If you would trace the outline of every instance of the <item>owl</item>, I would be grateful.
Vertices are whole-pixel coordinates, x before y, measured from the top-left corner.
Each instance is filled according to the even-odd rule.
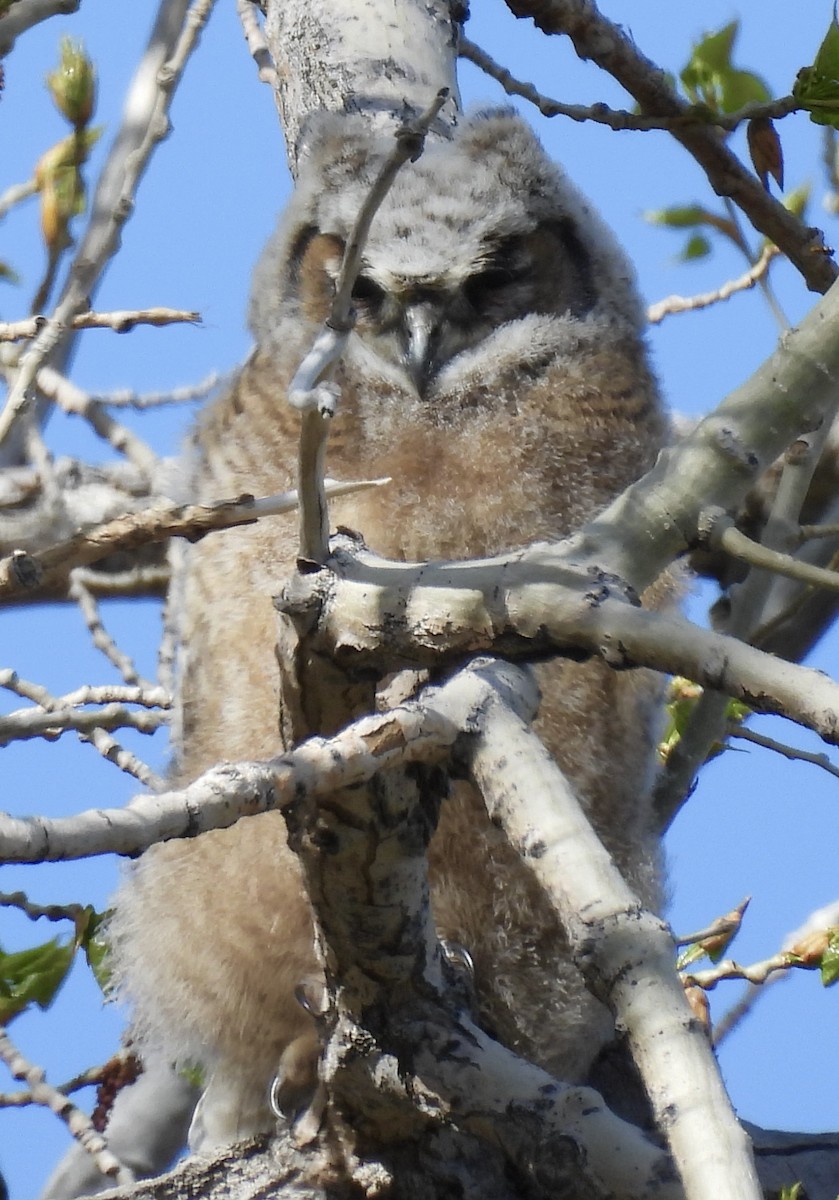
[[[472,558],[570,534],[649,468],[667,433],[644,343],[644,319],[630,266],[603,223],[514,113],[502,109],[472,116],[401,171],[373,223],[354,290],[356,322],[337,374],[341,400],[329,434],[328,473],[336,478],[392,477],[390,487],[345,497],[332,505],[331,521],[360,531],[373,551],[399,559]],[[119,987],[131,1003],[136,1034],[147,1055],[201,1063],[209,1081],[196,1136],[202,1146],[232,1141],[273,1125],[267,1099],[274,1075],[305,1087],[319,1050],[312,1018],[296,997],[318,980],[310,912],[281,814],[271,813],[240,821],[235,827],[153,847],[134,866],[117,896],[111,931]],[[267,495],[293,486],[299,419],[285,401],[290,380],[329,311],[345,241],[391,143],[357,118],[322,116],[309,130],[297,189],[255,272],[250,317],[256,347],[230,390],[212,403],[197,425],[190,453],[191,496],[204,502],[245,492]],[[609,1014],[585,989],[555,915],[467,782],[453,782],[428,852],[432,905],[438,935],[469,950],[479,1021],[500,1041],[565,1080],[579,1080],[612,1030]],[[297,534],[292,520],[278,518],[211,535],[190,550],[176,580],[183,656],[175,785],[189,781],[220,760],[265,759],[280,752],[282,698],[275,658],[275,597],[294,568]],[[608,851],[647,906],[659,905],[660,870],[648,799],[658,686],[645,671],[614,673],[600,662],[556,661],[537,667],[542,697],[537,729],[575,787]]]

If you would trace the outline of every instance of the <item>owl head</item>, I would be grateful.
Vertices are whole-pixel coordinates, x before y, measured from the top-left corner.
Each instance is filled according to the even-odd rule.
[[[639,331],[643,322],[630,267],[606,226],[547,156],[533,133],[512,110],[483,111],[463,121],[450,140],[431,141],[419,161],[404,166],[374,219],[353,294],[357,318],[353,341],[367,368],[396,379],[425,397],[457,359],[474,354],[504,335],[528,336],[521,322],[532,324],[535,338],[546,322],[596,321]],[[307,128],[298,187],[255,276],[250,322],[259,343],[281,353],[291,331],[310,321],[314,330],[327,313],[347,236],[392,143],[386,135],[372,132],[362,118],[321,114]]]

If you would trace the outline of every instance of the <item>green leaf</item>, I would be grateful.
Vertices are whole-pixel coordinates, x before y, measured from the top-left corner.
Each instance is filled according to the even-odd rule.
[[[693,205],[677,206],[656,210],[649,210],[644,213],[644,219],[653,224],[663,225],[673,228],[683,228],[692,227],[706,223],[708,215],[706,210],[701,205]]]
[[[800,70],[792,90],[793,96],[807,112],[814,123],[839,128],[839,26],[835,8],[830,25],[818,51],[813,64]]]
[[[684,948],[678,956],[676,962],[676,968],[678,972],[684,970],[690,965],[706,956],[706,951],[701,943],[697,942],[690,944]]]
[[[721,95],[720,106],[725,113],[735,112],[751,103],[764,104],[771,100],[771,94],[765,82],[757,75],[751,72],[732,68],[726,72],[719,75],[718,79]]]
[[[102,991],[107,995],[112,975],[112,962],[109,944],[103,935],[103,927],[110,914],[109,912],[99,914],[89,907],[89,918],[83,931],[80,930],[79,941],[95,979]]]
[[[839,980],[839,929],[833,929],[830,934],[827,948],[822,956],[820,964],[820,975],[823,986],[827,987],[831,986]]]
[[[705,104],[713,110],[725,112],[736,111],[750,103],[764,103],[771,98],[771,93],[764,80],[756,73],[736,68],[732,62],[732,55],[740,24],[735,20],[716,32],[707,34],[693,47],[691,58],[681,73],[680,78],[688,96],[694,103]]]
[[[680,260],[685,262],[698,260],[707,256],[711,253],[711,245],[708,239],[703,234],[695,233],[688,240],[685,244],[679,256]]]
[[[76,948],[75,938],[66,943],[57,938],[30,949],[13,953],[0,952],[0,1023],[7,1023],[14,1017],[34,1003],[45,1010],[54,1000],[71,966]]]
[[[739,29],[739,22],[735,20],[715,33],[707,34],[693,46],[691,57],[680,76],[685,87],[691,90],[701,88],[714,74],[727,69],[730,64],[731,54]]]
[[[809,182],[805,182],[781,197],[781,201],[784,207],[789,211],[800,218],[805,216],[811,193],[811,186]]]
[[[0,279],[15,285],[20,284],[20,277],[8,263],[0,260]]]
[[[839,22],[838,24],[835,4],[833,14],[827,33],[820,46],[813,64],[813,68],[817,75],[824,78],[839,79]]]

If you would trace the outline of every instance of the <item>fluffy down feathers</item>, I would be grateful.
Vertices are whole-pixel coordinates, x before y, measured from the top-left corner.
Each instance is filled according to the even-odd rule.
[[[666,432],[642,339],[642,316],[630,268],[611,235],[517,117],[504,111],[476,116],[402,172],[373,225],[356,291],[359,321],[338,376],[343,395],[330,439],[329,473],[335,477],[393,476],[393,487],[335,503],[331,522],[359,529],[373,550],[394,557],[473,557],[568,534],[649,467]],[[265,1096],[283,1054],[303,1078],[315,1052],[310,1019],[294,998],[294,988],[316,974],[309,912],[280,816],[271,813],[196,839],[159,846],[145,854],[121,887],[112,932],[121,982],[147,1053],[203,1062],[214,1074],[201,1130],[204,1143],[234,1139],[271,1124]],[[290,378],[327,311],[342,246],[387,146],[371,140],[360,119],[327,117],[313,123],[299,186],[255,273],[250,318],[258,347],[230,391],[211,405],[197,428],[193,452],[197,498],[273,492],[291,485],[297,424],[283,397]],[[585,991],[552,912],[467,785],[458,783],[444,806],[430,852],[433,908],[440,935],[467,946],[474,960],[481,1019],[500,1039],[564,1078],[580,1078],[610,1031],[609,1014]],[[266,758],[280,748],[273,597],[294,565],[293,525],[281,518],[208,537],[190,551],[179,585],[182,595],[181,741],[175,781],[187,781],[220,759]],[[614,674],[600,664],[556,662],[538,668],[544,695],[539,727],[620,866],[648,904],[658,903],[658,861],[646,800],[657,684],[643,672]]]

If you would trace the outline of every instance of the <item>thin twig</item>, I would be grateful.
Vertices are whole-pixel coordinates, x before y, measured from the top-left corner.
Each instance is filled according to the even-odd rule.
[[[165,790],[166,780],[155,772],[143,760],[116,741],[104,727],[107,722],[101,720],[101,713],[100,718],[89,732],[79,732],[80,741],[92,745],[100,755],[153,792],[160,793]],[[150,726],[156,722],[158,726],[168,722],[168,716],[164,714],[146,713],[148,714],[127,714],[134,719],[123,722],[123,727],[129,726],[144,734],[156,731]]]
[[[38,371],[36,377],[37,387],[42,394],[55,402],[64,412],[81,417],[91,425],[95,433],[131,462],[150,480],[154,475],[159,464],[159,457],[141,438],[119,422],[115,420],[87,393],[51,367],[43,366]],[[7,373],[15,378],[20,374],[7,367]]]
[[[769,987],[786,979],[788,975],[779,973],[768,978],[765,984],[750,984],[741,997],[720,1019],[714,1027],[714,1045],[718,1046],[752,1010],[757,1002],[766,992]],[[835,927],[839,924],[839,902],[834,902],[811,913],[804,923],[784,938],[783,949],[788,950],[799,944],[813,933]]]
[[[0,671],[0,686],[32,700],[39,707],[34,710],[19,710],[0,718],[0,745],[38,736],[53,740],[68,731],[77,731],[81,740],[90,744],[104,757],[154,791],[161,791],[164,785],[163,780],[135,755],[123,747],[107,732],[108,728],[131,728],[149,735],[170,720],[166,711],[133,712],[124,707],[124,703],[135,703],[167,709],[171,703],[169,695],[161,688],[122,687],[118,688],[82,688],[66,697],[55,697],[46,688],[21,679],[15,672],[7,669]],[[80,711],[79,705],[99,703],[103,706],[93,711]]]
[[[717,289],[690,297],[672,295],[648,307],[647,312],[648,323],[652,325],[660,323],[669,315],[702,309],[727,300],[733,295],[753,288],[767,273],[770,263],[780,252],[776,246],[767,243],[758,260],[749,270],[739,277],[727,282]]]
[[[714,125],[727,131],[734,131],[740,124],[758,117],[778,119],[800,110],[802,106],[790,95],[765,104],[752,103],[733,113],[724,113],[712,110],[706,105],[691,105],[679,114],[663,117],[612,109],[601,103],[588,106],[564,103],[543,95],[530,83],[519,80],[497,62],[484,50],[468,39],[461,37],[458,46],[459,56],[471,62],[486,74],[496,80],[508,95],[519,96],[529,101],[546,117],[564,116],[577,122],[592,122],[605,125],[616,131],[627,130],[645,131],[654,130],[670,131],[686,124]]]
[[[808,752],[802,749],[796,748],[738,724],[730,726],[728,730],[728,736],[748,741],[756,745],[775,751],[788,759],[801,761],[816,765],[835,777],[839,779],[839,768],[833,764],[825,753]]]
[[[273,88],[277,86],[278,79],[276,69],[265,36],[257,18],[255,0],[236,0],[238,13],[243,29],[249,51],[257,66],[259,79]]]
[[[362,205],[345,246],[332,306],[323,328],[295,374],[288,391],[289,402],[303,412],[298,457],[298,490],[300,498],[300,558],[321,565],[328,555],[328,509],[323,476],[328,429],[326,419],[334,415],[338,392],[331,380],[353,325],[352,292],[371,224],[401,168],[409,161],[415,161],[422,154],[426,133],[448,98],[448,89],[441,89],[428,109],[418,117],[403,124],[395,133],[395,145],[384,161]]]
[[[100,1066],[88,1069],[62,1084],[56,1085],[55,1090],[64,1095],[69,1095],[86,1087],[96,1085],[101,1082],[111,1063],[107,1063]],[[23,1090],[15,1092],[0,1093],[0,1108],[23,1107],[36,1103],[31,1090]]]
[[[69,327],[76,330],[91,329],[109,329],[119,333],[128,332],[137,325],[149,325],[159,327],[175,323],[185,323],[196,324],[202,322],[199,312],[159,307],[140,310],[118,310],[107,312],[90,311],[76,315],[69,323]],[[12,342],[35,337],[49,319],[43,315],[34,315],[26,319],[10,323],[0,323],[0,342]]]
[[[78,11],[81,0],[16,0],[0,19],[0,58],[6,57],[14,46],[16,38],[37,24],[58,14],[69,14]]]
[[[38,187],[37,181],[33,178],[24,183],[10,186],[0,197],[0,219],[4,218],[12,207],[37,193]]]
[[[197,383],[176,388],[163,392],[137,393],[129,389],[123,389],[107,393],[91,393],[93,399],[102,406],[131,408],[139,411],[169,405],[180,404],[202,399],[224,384],[228,378],[232,378],[232,374],[224,374],[214,371]]]
[[[839,524],[828,524],[824,525],[801,525],[799,529],[799,539],[801,543],[811,539],[815,539],[830,538],[839,536]]]
[[[93,1126],[91,1119],[76,1106],[58,1089],[47,1083],[43,1069],[30,1063],[21,1053],[11,1040],[5,1027],[0,1026],[0,1056],[7,1065],[14,1078],[26,1083],[31,1093],[33,1102],[48,1108],[60,1118],[83,1148],[91,1154],[99,1170],[105,1175],[111,1177],[118,1186],[126,1186],[135,1181],[133,1172],[121,1164],[109,1149],[106,1140]]]
[[[138,673],[132,659],[120,649],[104,627],[96,599],[84,581],[80,571],[72,571],[70,575],[68,597],[76,601],[92,639],[94,645],[120,673],[127,684],[135,684],[144,688],[152,688],[153,684]]]
[[[710,533],[710,543],[734,557],[751,565],[813,586],[839,592],[839,572],[800,561],[787,554],[781,553],[749,538],[739,530],[731,519],[721,515],[714,523],[713,529]]]
[[[167,709],[172,706],[171,694],[159,686],[140,687],[136,686],[115,685],[93,686],[87,685],[56,698],[43,686],[21,678],[15,671],[5,668],[0,670],[0,686],[46,709],[52,706],[60,708],[94,704],[135,704],[149,709],[160,708]]]
[[[734,979],[762,985],[772,974],[796,968],[812,970],[814,965],[800,961],[792,952],[780,952],[767,959],[748,966],[744,966],[731,959],[726,959],[703,971],[683,973],[682,977],[686,985],[696,986],[705,991],[713,990],[721,982]]]
[[[248,496],[208,505],[166,506],[128,514],[86,531],[44,550],[29,554],[20,550],[0,559],[0,598],[20,597],[39,589],[52,589],[62,581],[72,568],[91,564],[117,551],[128,551],[173,537],[185,537],[193,542],[211,531],[253,522],[259,519],[291,512],[297,507],[297,491],[291,491],[258,500]],[[391,480],[385,479],[351,482],[324,481],[327,495],[340,496],[387,484]]]
[[[58,355],[57,368],[62,365],[61,351],[67,352],[72,333],[69,324],[77,314],[88,308],[104,268],[119,246],[122,227],[133,209],[135,192],[153,151],[169,131],[168,110],[187,59],[208,16],[214,0],[196,0],[184,17],[187,0],[162,0],[148,46],[129,90],[123,120],[95,192],[87,229],[78,246],[63,292],[52,315],[21,357],[17,375],[0,418],[0,447],[7,445],[19,418],[34,405],[36,378],[48,356]]]
[[[22,709],[0,717],[0,746],[23,740],[39,737],[54,741],[67,732],[78,732],[84,740],[92,740],[98,730],[106,731],[121,728],[130,728],[144,734],[152,734],[169,721],[168,713],[160,711],[132,711],[116,703],[97,709],[62,708],[58,704],[48,709]],[[112,740],[103,751],[109,758],[114,752]]]

